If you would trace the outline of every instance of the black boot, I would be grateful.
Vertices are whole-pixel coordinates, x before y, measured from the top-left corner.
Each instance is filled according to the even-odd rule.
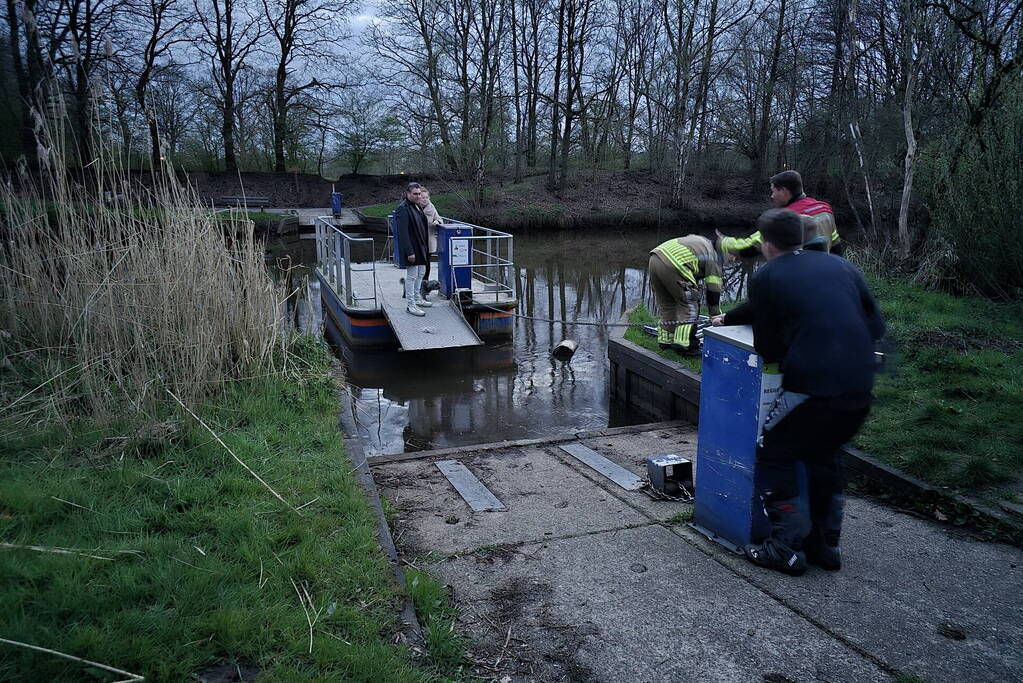
[[[758,566],[776,570],[794,576],[801,576],[807,569],[806,557],[802,551],[796,551],[771,537],[767,539],[761,544],[748,544],[744,549],[747,559]]]
[[[744,549],[747,559],[758,566],[776,570],[794,576],[802,575],[807,569],[806,557],[801,550],[801,545],[809,524],[805,513],[801,508],[801,501],[799,497],[780,499],[774,499],[771,491],[764,491],[765,508],[771,523],[771,534],[763,543],[747,545]]]
[[[841,553],[839,539],[844,512],[845,496],[840,493],[824,493],[814,497],[811,507],[812,529],[804,544],[808,561],[826,570],[837,571],[841,569]]]
[[[837,571],[841,569],[841,552],[839,544],[839,534],[835,531],[824,533],[815,528],[805,542],[806,561],[829,571]]]

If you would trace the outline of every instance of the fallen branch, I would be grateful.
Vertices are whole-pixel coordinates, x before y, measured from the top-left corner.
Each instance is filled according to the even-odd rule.
[[[29,649],[53,655],[81,663],[107,671],[121,675],[128,676],[128,681],[145,681],[143,676],[75,656],[64,653],[54,650],[7,639],[0,637],[0,642],[15,646]]]
[[[230,447],[199,417],[189,408],[172,392],[166,388],[167,393],[171,395],[197,422],[207,430],[222,447],[260,483],[272,493],[279,500],[301,516],[301,512],[292,506],[232,451]]]

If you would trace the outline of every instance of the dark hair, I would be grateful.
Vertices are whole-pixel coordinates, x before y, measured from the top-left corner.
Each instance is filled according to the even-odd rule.
[[[403,200],[408,198],[408,193],[416,189],[420,189],[424,186],[417,182],[408,182],[403,192],[402,196]]]
[[[772,186],[789,190],[793,199],[801,197],[804,194],[802,176],[796,171],[792,170],[785,170],[771,177],[770,182]]]
[[[772,209],[765,212],[758,218],[757,226],[764,241],[769,242],[781,250],[789,250],[801,246],[803,242],[803,229],[800,215],[788,209]]]

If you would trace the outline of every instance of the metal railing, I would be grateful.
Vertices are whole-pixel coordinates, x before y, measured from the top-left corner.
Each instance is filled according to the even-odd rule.
[[[331,224],[332,216],[320,216],[314,220],[317,255],[317,268],[327,282],[348,306],[372,309],[379,308],[376,293],[377,288],[376,264],[373,258],[374,240],[370,237],[362,238],[352,237]],[[352,287],[352,273],[372,273],[371,296],[363,296]],[[367,261],[352,262],[352,253],[354,245],[368,245],[370,257]],[[372,301],[371,307],[359,302]]]
[[[507,233],[455,220],[446,220],[444,224],[470,228],[473,234],[468,237],[453,237],[451,241],[466,240],[469,244],[467,264],[455,264],[453,260],[455,249],[448,249],[453,275],[459,269],[470,269],[470,282],[480,282],[483,286],[483,291],[473,288],[473,298],[480,302],[487,301],[484,297],[493,296],[492,303],[515,301],[517,294],[517,279],[515,275],[513,252],[513,236]]]

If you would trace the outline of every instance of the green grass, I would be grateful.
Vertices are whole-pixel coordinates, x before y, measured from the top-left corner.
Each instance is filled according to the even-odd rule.
[[[879,376],[875,390],[877,399],[871,416],[855,444],[877,457],[931,483],[972,492],[1019,477],[1023,470],[1023,304],[1001,304],[978,298],[950,296],[893,280],[874,280],[873,285],[897,348],[894,374]]]
[[[703,363],[701,357],[689,357],[683,356],[669,349],[661,349],[658,345],[656,337],[648,333],[638,326],[629,328],[625,335],[626,339],[658,354],[667,359],[678,363],[687,369],[699,374]],[[648,323],[656,325],[658,319],[651,314],[644,304],[640,304],[630,312],[628,320],[632,323]],[[733,305],[723,303],[722,308],[726,310]]]
[[[446,678],[463,679],[466,668],[466,642],[456,627],[457,613],[444,586],[424,571],[417,569],[410,569],[405,572],[406,579],[426,643],[429,662],[437,673]]]
[[[302,354],[311,369],[289,379],[269,377],[236,384],[197,410],[229,447],[299,513],[279,501],[192,419],[172,409],[142,430],[114,416],[108,424],[81,423],[42,428],[0,423],[0,540],[9,544],[75,549],[76,555],[0,547],[0,636],[48,648],[144,675],[150,681],[181,681],[212,664],[254,664],[266,680],[423,680],[434,676],[411,664],[404,650],[392,644],[400,598],[392,572],[377,543],[374,516],[352,474],[336,424],[336,388],[324,352],[306,340]],[[87,666],[20,648],[0,647],[0,680],[110,680]],[[315,622],[310,654],[309,625],[296,588],[312,602],[306,606]]]
[[[456,217],[457,214],[463,213],[461,199],[454,193],[439,193],[431,195],[431,200],[440,215],[444,217]],[[390,203],[374,205],[359,208],[358,210],[366,216],[375,217],[386,217],[392,213],[397,207],[400,202],[396,201]]]
[[[870,417],[854,444],[884,462],[935,485],[976,494],[1023,476],[1023,305],[1019,303],[996,303],[983,298],[955,297],[896,280],[875,278],[872,284],[885,316],[896,351],[891,362],[895,373],[878,375],[875,391],[877,398]],[[625,338],[699,373],[700,358],[684,358],[669,350],[659,350],[655,338],[634,327],[625,334]],[[642,305],[631,313],[630,322],[654,321],[654,317]]]

